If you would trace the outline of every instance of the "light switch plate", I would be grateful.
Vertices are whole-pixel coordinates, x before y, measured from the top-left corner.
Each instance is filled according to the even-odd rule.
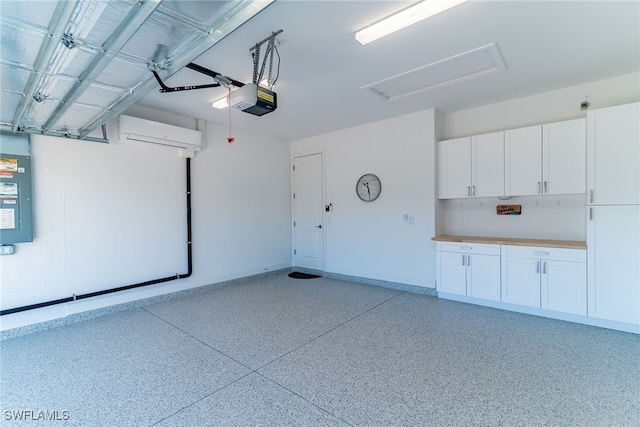
[[[15,254],[14,253],[14,246],[12,245],[1,245],[0,248],[0,256],[9,255]]]

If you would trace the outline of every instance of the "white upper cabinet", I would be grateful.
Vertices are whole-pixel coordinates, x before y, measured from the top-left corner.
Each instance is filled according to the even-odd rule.
[[[585,192],[585,160],[586,152],[585,119],[576,119],[567,121],[523,128],[506,131],[505,138],[505,189],[506,195],[520,196],[533,195],[581,194]]]
[[[481,197],[495,197],[504,195],[504,131],[487,134],[442,141],[438,144],[439,199]]]
[[[456,198],[464,198],[471,197],[471,137],[461,138],[438,142],[438,190],[439,198],[443,199]]]
[[[505,131],[505,191],[507,196],[516,196],[537,195],[542,194],[542,180],[541,176],[542,170],[542,125],[528,127]]]
[[[585,194],[586,136],[586,122],[584,118],[543,125],[543,162],[542,189],[544,194],[554,195],[559,194]]]
[[[640,204],[640,149],[640,103],[634,103],[620,106],[595,110],[588,112],[587,147],[587,175],[588,203],[596,205],[621,204]]]
[[[483,197],[581,194],[585,193],[586,136],[585,128],[586,123],[585,119],[577,119],[550,124],[540,125],[438,142],[438,195],[439,199]],[[638,155],[638,145],[636,136],[636,156]],[[638,173],[636,169],[634,178],[638,181]]]
[[[472,137],[472,197],[495,197],[504,195],[504,132],[501,131]]]

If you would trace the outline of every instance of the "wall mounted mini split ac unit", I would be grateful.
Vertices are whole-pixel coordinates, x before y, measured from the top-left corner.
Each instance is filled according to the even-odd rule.
[[[195,152],[202,150],[202,132],[195,130],[180,127],[129,116],[121,115],[118,119],[118,134],[120,139],[142,142],[187,150]]]

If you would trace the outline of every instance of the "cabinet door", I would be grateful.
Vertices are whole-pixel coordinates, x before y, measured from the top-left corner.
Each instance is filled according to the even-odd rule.
[[[580,194],[585,192],[586,138],[585,118],[568,121],[543,125],[543,194]]]
[[[586,270],[586,263],[581,263],[553,260],[542,260],[542,266],[541,277],[542,281],[541,285],[542,296],[541,307],[545,309],[553,310],[561,312],[583,315],[587,314]]]
[[[640,322],[640,205],[622,205],[618,206],[601,206],[588,208],[587,235],[588,279],[588,315],[593,317],[636,324]]]
[[[439,279],[438,284],[438,291],[455,294],[466,295],[466,254],[451,252],[438,252],[437,254],[439,271],[438,275]]]
[[[441,199],[458,198],[466,198],[471,196],[471,137],[466,137],[457,139],[442,141],[438,142],[438,197]]]
[[[640,114],[639,103],[590,111],[587,117],[587,175],[590,204],[640,204]]]
[[[535,195],[542,194],[542,181],[541,177],[542,171],[542,126],[532,126],[532,127],[510,130],[505,132],[505,191],[507,196],[516,196]]]
[[[472,137],[472,197],[496,197],[504,195],[504,132],[495,132],[495,133],[480,135]]]
[[[473,254],[467,256],[467,295],[469,296],[491,300],[500,301],[501,296],[500,277],[500,256]]]
[[[540,308],[540,281],[541,261],[538,259],[513,257],[506,257],[503,261],[503,266],[502,301],[504,302]]]

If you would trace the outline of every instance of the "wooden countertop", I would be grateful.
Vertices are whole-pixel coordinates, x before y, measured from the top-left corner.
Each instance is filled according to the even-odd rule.
[[[509,245],[524,246],[549,247],[556,248],[581,249],[586,249],[586,241],[580,241],[561,240],[539,239],[510,238],[496,237],[462,236],[446,235],[432,237],[432,240],[446,242],[475,243]]]

